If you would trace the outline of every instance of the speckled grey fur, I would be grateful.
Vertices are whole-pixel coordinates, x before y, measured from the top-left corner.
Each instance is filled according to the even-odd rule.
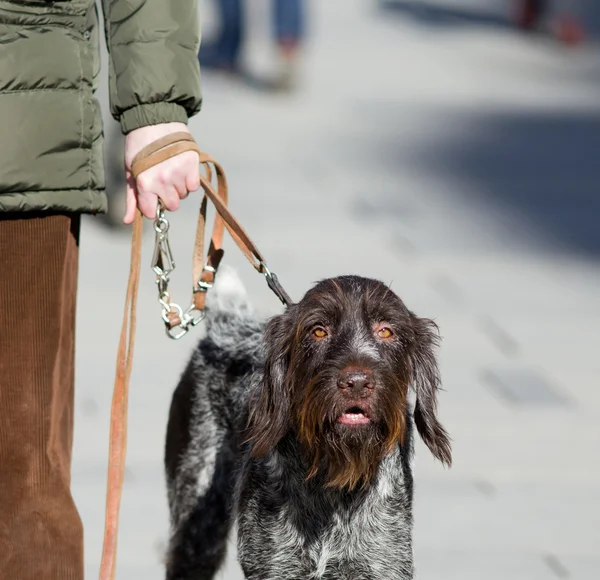
[[[286,434],[274,450],[261,458],[252,457],[244,435],[248,419],[249,398],[262,387],[265,355],[263,335],[265,324],[253,314],[234,273],[223,271],[214,293],[209,296],[206,335],[199,343],[174,393],[168,429],[165,460],[171,521],[171,533],[166,576],[168,580],[206,580],[214,578],[223,563],[230,527],[237,522],[239,560],[246,577],[251,580],[407,580],[413,579],[412,524],[413,480],[411,466],[414,422],[407,410],[405,438],[381,462],[374,478],[366,487],[350,491],[327,487],[321,475],[308,479],[300,445],[292,432]]]

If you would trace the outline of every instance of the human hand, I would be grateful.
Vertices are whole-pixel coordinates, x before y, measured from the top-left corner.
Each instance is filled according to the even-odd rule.
[[[134,180],[131,170],[131,165],[134,158],[139,151],[156,140],[167,135],[178,132],[190,132],[185,124],[177,122],[172,122],[138,128],[127,134],[125,144],[125,165],[127,186],[126,203],[125,224],[131,224],[134,219],[137,206],[145,217],[153,220],[156,216],[157,204],[159,198],[167,210],[174,211],[178,209],[181,200],[200,187],[200,173],[198,155],[192,151],[181,153],[154,166],[144,171]]]

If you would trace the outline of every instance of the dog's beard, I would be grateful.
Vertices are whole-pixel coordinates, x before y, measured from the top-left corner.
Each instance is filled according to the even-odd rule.
[[[296,426],[298,438],[303,448],[305,459],[308,465],[308,479],[320,474],[324,475],[326,486],[351,490],[358,486],[363,487],[373,480],[382,459],[392,451],[395,446],[403,442],[405,430],[406,395],[407,385],[393,376],[382,376],[369,404],[369,424],[352,427],[342,424],[338,420],[348,407],[348,402],[344,400],[330,380],[318,376],[311,380],[296,403]]]

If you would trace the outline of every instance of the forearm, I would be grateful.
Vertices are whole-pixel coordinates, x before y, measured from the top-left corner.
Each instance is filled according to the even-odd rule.
[[[177,121],[187,123],[188,118],[198,112],[201,106],[201,95],[199,65],[197,57],[200,39],[198,19],[198,0],[103,0],[103,5],[109,60],[110,105],[113,116],[120,121],[123,132],[127,133],[139,127]]]

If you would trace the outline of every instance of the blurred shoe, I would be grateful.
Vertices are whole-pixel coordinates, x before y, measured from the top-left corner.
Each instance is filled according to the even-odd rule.
[[[295,40],[281,40],[279,43],[279,51],[280,55],[279,62],[279,69],[276,76],[275,83],[275,89],[282,92],[291,92],[297,89],[299,84],[299,43]]]
[[[297,62],[287,60],[281,63],[280,68],[275,80],[274,87],[276,91],[288,93],[295,91],[298,87],[298,71]]]
[[[556,18],[552,28],[554,36],[561,42],[570,46],[575,46],[581,44],[585,39],[585,31],[580,21],[572,15],[564,14]]]

